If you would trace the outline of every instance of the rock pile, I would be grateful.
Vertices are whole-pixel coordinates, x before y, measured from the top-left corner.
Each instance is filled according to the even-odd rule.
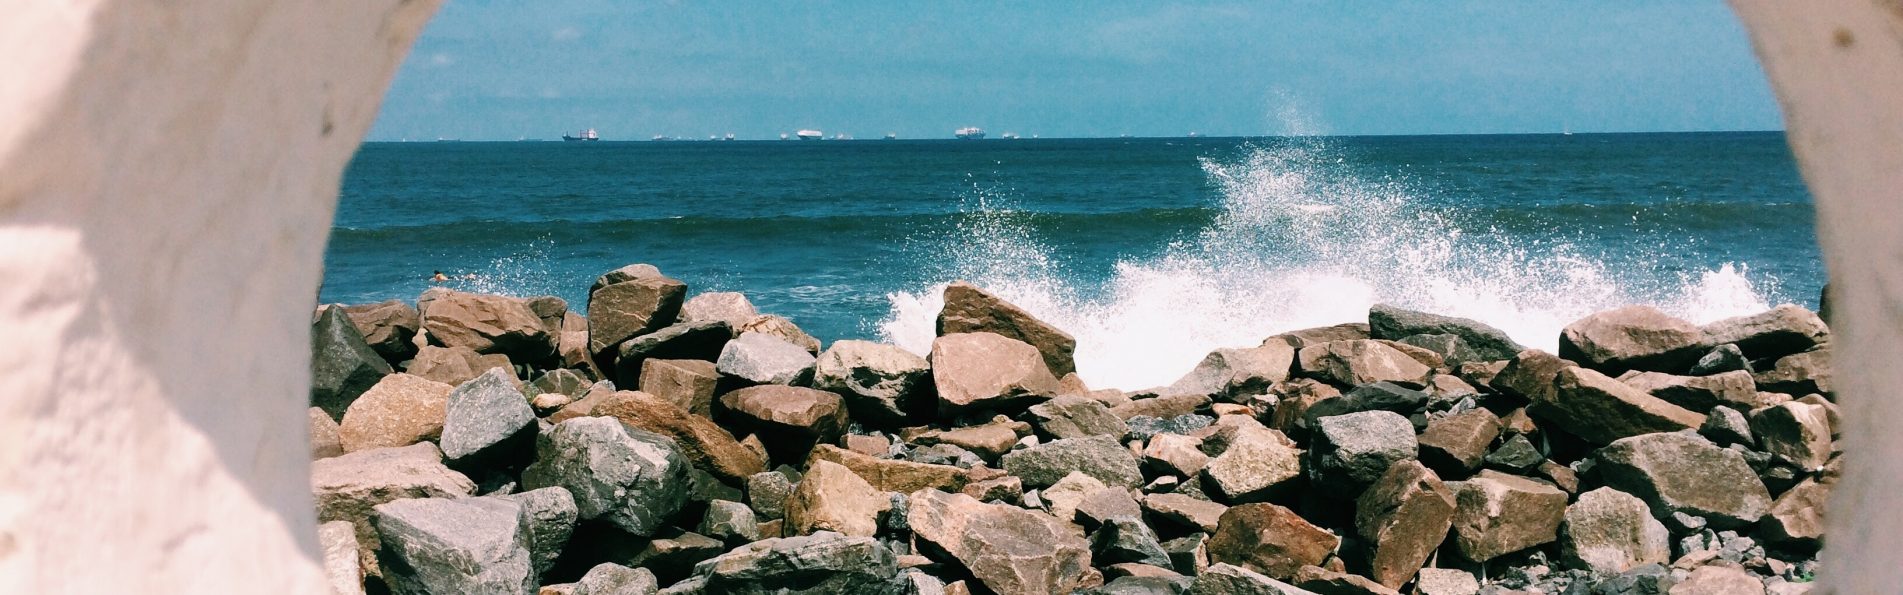
[[[1642,306],[1597,313],[1566,327],[1557,355],[1523,347],[1484,323],[1378,305],[1363,322],[1279,334],[1251,347],[1217,349],[1173,385],[1144,391],[1090,390],[1075,373],[1073,338],[969,283],[951,285],[929,355],[862,340],[822,344],[782,317],[761,314],[739,293],[697,294],[649,265],[628,265],[596,280],[585,319],[557,298],[517,298],[431,289],[417,302],[321,307],[313,323],[312,478],[328,574],[340,593],[1029,593],[1210,594],[1804,593],[1816,568],[1824,505],[1840,469],[1826,325],[1795,305],[1699,326]]]

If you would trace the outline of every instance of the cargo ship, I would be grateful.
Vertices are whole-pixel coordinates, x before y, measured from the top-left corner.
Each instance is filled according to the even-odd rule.
[[[577,132],[578,136],[563,135],[563,140],[569,142],[599,141],[600,139],[596,130],[591,128]]]

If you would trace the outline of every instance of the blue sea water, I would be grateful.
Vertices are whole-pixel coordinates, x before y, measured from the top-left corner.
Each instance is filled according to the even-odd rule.
[[[992,289],[1078,336],[1080,373],[1094,385],[1141,388],[1170,382],[1214,347],[1252,345],[1276,331],[1364,319],[1368,305],[1385,302],[1487,321],[1529,345],[1551,347],[1564,324],[1599,309],[1644,302],[1700,323],[1789,301],[1814,307],[1823,276],[1810,201],[1780,132],[1379,137],[663,142],[368,143],[347,170],[319,299],[346,303],[415,298],[434,269],[457,276],[456,288],[522,295],[556,294],[583,312],[592,278],[627,263],[650,262],[696,290],[744,291],[762,311],[785,315],[823,340],[873,338],[927,350],[939,287],[961,277]]]

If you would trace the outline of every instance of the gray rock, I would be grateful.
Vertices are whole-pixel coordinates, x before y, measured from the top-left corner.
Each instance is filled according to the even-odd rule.
[[[1188,434],[1208,426],[1216,420],[1212,417],[1198,414],[1187,414],[1166,418],[1162,418],[1145,415],[1139,415],[1127,418],[1125,422],[1129,429],[1127,435],[1130,439],[1147,440],[1157,434],[1167,433],[1174,434]]]
[[[851,594],[898,594],[900,587],[896,557],[885,545],[870,537],[851,537],[824,531],[810,535],[760,540],[696,564],[694,576],[704,580],[707,593],[718,593]]]
[[[441,452],[435,444],[428,442],[402,447],[368,449],[312,462],[311,484],[319,522],[346,521],[352,523],[360,546],[367,552],[375,552],[379,546],[378,538],[370,520],[375,506],[399,499],[467,497],[473,493],[475,486],[471,479],[443,465]]]
[[[1687,374],[1695,376],[1704,376],[1733,371],[1743,371],[1748,373],[1753,371],[1748,359],[1737,345],[1727,343],[1715,347],[1699,359]]]
[[[1196,532],[1187,536],[1167,541],[1162,544],[1165,551],[1170,555],[1173,569],[1179,573],[1188,576],[1198,575],[1209,566],[1208,554],[1206,548],[1208,533]]]
[[[1112,519],[1097,530],[1092,536],[1093,563],[1100,566],[1128,562],[1146,564],[1166,568],[1170,566],[1169,556],[1162,548],[1155,534],[1147,525],[1136,519]]]
[[[1468,362],[1488,361],[1489,357],[1478,352],[1459,336],[1451,334],[1418,334],[1396,339],[1395,342],[1426,349],[1440,355],[1446,366],[1455,367]]]
[[[537,459],[523,474],[523,484],[530,488],[561,486],[573,494],[582,519],[602,518],[633,535],[648,536],[672,518],[688,500],[690,462],[669,438],[632,428],[611,417],[581,417],[558,423],[550,433],[538,440]]]
[[[357,540],[355,527],[348,521],[331,521],[318,526],[318,535],[326,578],[334,595],[364,595],[365,591],[363,586],[364,568],[361,562],[361,548]]]
[[[1096,587],[1075,591],[1075,595],[1177,595],[1187,588],[1192,579],[1186,576],[1171,576],[1129,575],[1122,576]]]
[[[633,568],[611,563],[603,563],[592,568],[576,583],[571,595],[653,595],[659,591],[659,584],[654,574],[646,568]]]
[[[533,566],[538,577],[544,574],[553,566],[572,536],[578,517],[578,511],[573,497],[565,488],[548,487],[500,497],[517,503],[521,508],[521,518],[526,534],[526,544],[530,552]]]
[[[765,333],[747,332],[729,342],[722,348],[715,367],[724,376],[736,378],[752,384],[804,385],[810,382],[816,361],[814,356],[801,347]]]
[[[715,500],[709,503],[707,510],[697,529],[700,534],[732,544],[758,540],[761,536],[758,521],[753,511],[747,506],[739,502],[724,500]]]
[[[525,441],[532,438],[537,428],[535,414],[524,395],[514,385],[513,376],[501,369],[491,369],[452,390],[449,394],[441,444],[445,456],[455,465],[494,461],[526,454]]]
[[[1523,434],[1516,434],[1509,438],[1485,458],[1486,465],[1518,472],[1526,472],[1538,466],[1545,458]]]
[[[725,321],[713,320],[673,324],[648,333],[635,336],[619,344],[614,377],[624,386],[637,386],[645,361],[655,359],[714,360],[723,354],[724,347],[733,336],[733,331]]]
[[[1707,415],[1706,421],[1699,429],[1699,434],[1720,445],[1728,445],[1737,444],[1750,446],[1756,443],[1744,414],[1732,408],[1720,406],[1712,409]]]
[[[1600,580],[1592,585],[1591,595],[1620,595],[1663,594],[1668,592],[1676,583],[1672,573],[1661,564],[1648,564],[1630,570],[1620,575]]]
[[[747,480],[747,492],[752,510],[761,518],[768,520],[781,519],[784,515],[784,503],[793,490],[794,481],[778,471],[766,471],[750,475]]]
[[[1388,304],[1376,304],[1369,311],[1369,328],[1371,337],[1376,339],[1399,340],[1412,335],[1425,335],[1446,334],[1456,336],[1476,353],[1477,359],[1470,361],[1489,361],[1510,359],[1525,349],[1499,329],[1471,319],[1438,315],[1399,308]]]
[[[327,306],[320,309],[312,326],[311,404],[324,410],[334,420],[340,420],[351,402],[394,370],[379,354],[370,347],[342,308]]]
[[[1561,555],[1569,566],[1602,574],[1618,574],[1644,564],[1669,563],[1671,558],[1670,537],[1665,526],[1654,518],[1649,507],[1639,498],[1608,488],[1600,488],[1580,495],[1577,501],[1567,507],[1560,532]]]
[[[1759,359],[1778,357],[1808,350],[1829,340],[1830,332],[1822,319],[1807,309],[1791,304],[1783,304],[1763,313],[1720,320],[1703,326],[1703,330],[1712,344],[1734,344],[1746,358]]]
[[[1315,595],[1314,593],[1238,566],[1227,564],[1214,564],[1205,569],[1202,573],[1197,575],[1185,593],[1189,595]]]
[[[864,423],[887,427],[901,424],[914,417],[932,409],[930,367],[925,359],[892,345],[856,340],[842,340],[834,343],[817,358],[813,380],[814,388],[836,392],[844,397],[853,418]]]
[[[385,581],[398,594],[459,593],[533,593],[538,582],[520,517],[520,505],[501,498],[483,497],[454,499],[430,498],[400,500],[375,506],[374,523],[383,543],[379,555]]]
[[[1190,372],[1162,392],[1166,394],[1200,394],[1223,400],[1231,400],[1244,395],[1265,394],[1270,386],[1289,377],[1296,353],[1294,348],[1283,342],[1269,342],[1257,347],[1238,349],[1219,349],[1210,353]]]
[[[1130,431],[1127,423],[1110,412],[1110,408],[1099,401],[1079,396],[1068,395],[1056,397],[1050,401],[1029,407],[1033,423],[1043,433],[1057,439],[1075,438],[1096,435],[1102,435],[1120,439]]]
[[[1320,418],[1310,451],[1310,476],[1315,485],[1332,494],[1343,497],[1353,497],[1381,476],[1394,462],[1416,458],[1417,448],[1413,427],[1406,417],[1389,411],[1366,411],[1357,413]]]
[[[559,368],[545,372],[529,383],[528,388],[524,393],[534,395],[551,393],[564,395],[577,399],[585,395],[594,382],[582,373],[576,370],[565,368]]]
[[[985,459],[970,451],[954,445],[941,443],[912,449],[906,458],[911,461],[928,464],[956,466],[962,470],[985,465]]]
[[[1144,479],[1135,456],[1115,439],[1107,436],[1090,436],[1055,441],[1012,452],[1001,458],[1006,471],[1021,478],[1027,487],[1040,488],[1050,486],[1072,471],[1079,471],[1109,485],[1134,488],[1142,485]]]
[[[1699,436],[1683,433],[1656,433],[1621,439],[1597,452],[1595,469],[1606,485],[1644,499],[1654,515],[1663,516],[1675,512],[1682,512],[1706,518],[1713,527],[1722,529],[1745,526],[1758,522],[1770,508],[1771,499],[1765,486],[1738,452],[1719,447]]]

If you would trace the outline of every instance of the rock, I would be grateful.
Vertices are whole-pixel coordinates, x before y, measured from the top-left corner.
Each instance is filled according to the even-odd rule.
[[[1315,595],[1308,591],[1241,567],[1224,563],[1210,565],[1204,572],[1198,574],[1185,593],[1189,595]]]
[[[513,370],[513,364],[506,354],[479,354],[469,348],[460,346],[447,348],[434,346],[423,346],[405,368],[405,373],[452,386],[460,385],[491,369],[498,368]]]
[[[1778,357],[1805,351],[1828,341],[1830,332],[1823,320],[1807,309],[1791,304],[1784,304],[1759,314],[1730,318],[1708,324],[1701,327],[1711,344],[1734,344],[1748,359],[1760,359]]]
[[[852,452],[829,444],[822,444],[814,447],[807,462],[824,460],[840,464],[850,469],[876,488],[882,491],[907,493],[922,489],[959,490],[969,481],[965,472],[957,467],[891,459],[883,459]]]
[[[730,544],[735,544],[756,541],[762,537],[758,520],[753,510],[746,505],[736,501],[717,499],[709,502],[707,510],[695,531]]]
[[[1373,546],[1367,576],[1389,589],[1397,589],[1411,580],[1448,535],[1456,505],[1454,494],[1430,469],[1415,461],[1402,461],[1393,465],[1356,500],[1355,530]]]
[[[715,360],[723,354],[726,344],[734,337],[731,328],[723,321],[703,321],[673,324],[650,333],[641,334],[627,340],[616,347],[615,378],[627,385],[634,385],[644,376],[645,364],[651,360]]]
[[[602,563],[592,568],[578,580],[571,595],[653,595],[658,592],[659,584],[654,574],[646,568],[633,568],[611,563]]]
[[[1143,497],[1141,504],[1143,509],[1156,518],[1174,523],[1184,528],[1213,534],[1219,526],[1221,517],[1229,507],[1221,504],[1181,494],[1150,494]]]
[[[341,306],[343,311],[368,345],[389,363],[398,363],[412,358],[418,350],[413,339],[421,328],[421,318],[417,309],[402,301],[395,299],[372,304]]]
[[[1115,520],[1142,521],[1142,510],[1128,489],[1114,487],[1106,487],[1086,492],[1083,498],[1075,504],[1075,520],[1087,531],[1094,531]]]
[[[1298,368],[1307,376],[1343,386],[1356,386],[1381,381],[1386,381],[1415,386],[1422,386],[1432,370],[1401,351],[1387,344],[1372,340],[1351,340],[1325,343],[1303,347],[1298,353]]]
[[[1752,375],[1759,390],[1794,395],[1804,395],[1816,393],[1829,394],[1834,393],[1828,346],[1779,358],[1769,368]]]
[[[696,465],[714,475],[732,481],[739,481],[765,469],[765,463],[759,455],[743,446],[732,435],[709,419],[695,415],[659,397],[635,391],[618,391],[606,396],[593,407],[592,415],[611,416],[635,428],[671,438],[682,452]]]
[[[1824,517],[1832,484],[1821,482],[1815,479],[1806,479],[1779,496],[1763,519],[1758,535],[1769,543],[1803,551],[1811,551],[1822,545],[1826,527]]]
[[[519,519],[521,512],[519,504],[502,498],[487,497],[454,499],[431,498],[399,500],[375,506],[374,523],[384,546],[378,551],[384,579],[394,593],[525,593],[533,590],[538,581],[527,545],[527,537]]]
[[[1364,577],[1314,566],[1305,566],[1299,570],[1292,580],[1298,587],[1323,595],[1400,595],[1397,591]]]
[[[493,369],[452,390],[447,397],[447,414],[443,423],[441,449],[453,465],[526,458],[518,455],[526,454],[525,442],[532,439],[537,429],[537,419],[523,394],[512,385],[506,372],[498,369]]]
[[[355,527],[348,521],[334,521],[321,524],[318,528],[318,537],[326,579],[333,595],[362,595],[366,592],[363,587],[364,570],[360,558],[360,546],[357,540]]]
[[[1010,474],[1019,476],[1027,487],[1045,487],[1054,483],[1064,475],[1072,471],[1080,471],[1109,485],[1133,488],[1141,486],[1144,479],[1134,455],[1113,438],[1104,436],[1087,437],[1058,440],[1009,453],[1002,457],[1003,466]]]
[[[649,359],[642,365],[639,380],[639,390],[666,400],[691,413],[704,417],[712,417],[712,403],[719,377],[714,362],[697,359]]]
[[[1109,520],[1092,535],[1092,549],[1094,563],[1101,565],[1121,563],[1136,563],[1162,567],[1170,566],[1169,556],[1162,548],[1153,531],[1139,520],[1119,518]]]
[[[692,575],[699,564],[730,550],[722,541],[691,532],[682,532],[677,535],[653,539],[632,556],[625,557],[623,563],[631,567],[649,569],[663,582],[676,582],[671,589],[680,587],[693,580]]]
[[[1671,432],[1700,427],[1705,420],[1704,416],[1652,396],[1593,370],[1569,366],[1558,372],[1553,394],[1532,401],[1527,412],[1535,418],[1593,443],[1604,444],[1626,437],[1659,432]]]
[[[1056,482],[1038,493],[1039,498],[1046,503],[1052,516],[1067,523],[1075,520],[1077,506],[1092,492],[1108,489],[1102,482],[1079,471],[1072,471]],[[1039,508],[1026,498],[1027,508]]]
[[[340,436],[340,425],[320,408],[311,407],[308,411],[312,460],[343,455],[344,451]]]
[[[1261,572],[1271,577],[1292,578],[1301,567],[1321,564],[1339,545],[1340,538],[1326,530],[1311,524],[1289,509],[1270,503],[1252,503],[1232,507],[1222,515],[1217,530],[1207,544],[1212,563],[1233,564]]]
[[[895,346],[865,341],[843,340],[835,342],[817,358],[813,382],[815,388],[832,391],[843,396],[853,418],[862,422],[885,427],[898,425],[932,410],[931,368],[925,359]]]
[[[1698,429],[1699,434],[1721,445],[1737,444],[1751,446],[1756,444],[1748,422],[1744,415],[1738,411],[1725,406],[1717,406],[1708,413],[1706,422]]]
[[[522,299],[503,296],[453,291],[435,291],[433,297],[421,305],[422,328],[431,345],[446,347],[466,347],[480,354],[507,354],[512,360],[524,362],[541,362],[551,359],[556,353],[558,333],[551,333],[540,317]]]
[[[1716,529],[1736,528],[1759,522],[1771,505],[1768,491],[1739,452],[1719,447],[1698,436],[1681,433],[1658,433],[1621,439],[1597,452],[1595,469],[1606,485],[1646,500],[1654,515],[1661,516],[1681,512],[1706,518]]]
[[[1697,412],[1703,413],[1716,406],[1723,405],[1748,409],[1755,406],[1757,401],[1757,389],[1749,371],[1730,371],[1707,376],[1679,376],[1656,372],[1630,372],[1618,378],[1621,382],[1678,406]]]
[[[746,384],[806,385],[810,383],[816,358],[801,347],[765,333],[747,332],[727,343],[722,349],[716,367],[723,376],[737,379]]]
[[[1764,584],[1745,570],[1723,566],[1709,565],[1696,568],[1681,582],[1673,586],[1667,591],[1667,595],[1764,595]]]
[[[1190,583],[1191,579],[1171,572],[1169,576],[1145,575],[1127,575],[1119,576],[1103,585],[1073,592],[1077,595],[1177,595]],[[1143,564],[1126,563],[1106,566],[1106,575],[1114,575],[1121,571],[1139,568],[1152,569],[1147,572],[1169,572],[1159,568]]]
[[[1518,354],[1504,366],[1486,384],[1499,392],[1531,401],[1552,399],[1556,378],[1561,370],[1574,366],[1573,363],[1538,349],[1529,349]]]
[[[1022,309],[966,282],[956,281],[944,290],[944,304],[937,319],[937,334],[941,336],[965,333],[992,333],[1026,343],[1036,348],[1050,373],[1060,377],[1075,372],[1074,356],[1075,340],[1069,334],[1037,319]]]
[[[793,481],[785,474],[775,471],[765,471],[749,476],[746,481],[746,490],[752,510],[762,518],[771,520],[783,518],[785,502],[793,490]]]
[[[1428,350],[1438,356],[1446,367],[1457,367],[1462,364],[1483,359],[1483,356],[1471,348],[1460,336],[1449,334],[1419,334],[1396,339],[1394,343]]]
[[[614,418],[584,417],[561,422],[537,444],[537,459],[522,475],[523,486],[533,489],[552,486],[564,487],[574,496],[581,519],[602,519],[637,537],[651,535],[678,512],[687,501],[689,482],[689,462],[670,438],[636,429]]]
[[[1184,575],[1199,575],[1209,566],[1206,544],[1208,533],[1196,532],[1180,538],[1170,540],[1163,543],[1164,550],[1170,554],[1173,569]]]
[[[1021,437],[1030,435],[1030,425],[1023,422],[1012,421],[1002,416],[997,416],[989,423],[946,430],[930,430],[908,429],[901,432],[906,441],[919,445],[928,446],[942,444],[949,444],[977,454],[988,460],[994,460],[1012,449]]]
[[[914,448],[906,455],[906,460],[933,465],[948,465],[963,469],[969,469],[986,465],[986,460],[973,452],[951,444],[936,444]]]
[[[1110,408],[1098,401],[1080,396],[1066,395],[1056,397],[1047,402],[1031,406],[1029,411],[1038,430],[1054,439],[1063,439],[1097,435],[1103,435],[1119,439],[1130,431],[1125,421],[1111,412]]]
[[[1562,555],[1568,567],[1587,570],[1600,574],[1619,574],[1645,564],[1663,564],[1671,561],[1670,536],[1665,526],[1654,518],[1649,507],[1637,497],[1609,488],[1602,487],[1580,495],[1577,501],[1566,508],[1560,535]]]
[[[554,393],[541,393],[530,399],[530,405],[538,416],[547,416],[552,415],[574,402],[574,398],[564,394]]]
[[[586,317],[571,311],[564,312],[561,330],[557,339],[557,346],[559,363],[562,367],[584,371],[589,378],[602,378],[604,374],[594,361],[589,350],[589,339],[588,322]]]
[[[1687,374],[1694,376],[1706,376],[1735,371],[1753,372],[1750,363],[1738,346],[1731,344],[1720,344],[1698,360]]]
[[[1754,411],[1750,418],[1751,429],[1764,450],[1804,470],[1813,470],[1821,468],[1833,452],[1832,432],[1825,407],[1796,401],[1792,401]]]
[[[871,537],[877,533],[879,515],[892,506],[885,493],[876,489],[845,466],[823,460],[815,460],[786,501],[786,531],[795,534],[808,534],[818,531],[832,531],[851,536]]]
[[[1036,348],[1026,343],[988,332],[943,335],[934,340],[930,360],[933,380],[938,394],[939,415],[948,416],[979,410],[1010,410],[1045,400],[1059,393],[1060,387]]]
[[[1505,441],[1486,457],[1485,461],[1488,466],[1522,473],[1530,471],[1546,461],[1545,457],[1534,447],[1524,434],[1516,434]]]
[[[1377,304],[1369,310],[1369,323],[1370,337],[1376,339],[1401,340],[1409,336],[1444,334],[1456,336],[1475,352],[1476,360],[1506,360],[1525,350],[1499,329],[1471,319],[1443,316],[1403,309],[1387,304]]]
[[[1387,411],[1368,411],[1321,418],[1310,449],[1310,477],[1315,486],[1341,497],[1352,497],[1379,478],[1396,462],[1417,458],[1417,448],[1413,427],[1406,417]]]
[[[658,330],[676,321],[687,289],[684,283],[664,276],[652,266],[636,264],[623,267],[599,277],[590,289],[588,302],[589,324],[589,350],[598,366],[605,371],[613,369],[613,358],[619,354],[611,349],[634,337]]]
[[[802,460],[814,444],[838,442],[849,420],[842,399],[836,394],[822,390],[773,384],[740,389],[723,395],[720,404],[730,413],[737,426],[764,438],[769,451],[778,460]]]
[[[576,370],[564,368],[545,371],[529,383],[523,393],[536,395],[549,393],[560,394],[574,398],[580,398],[593,385],[593,381],[585,374]]]
[[[1431,420],[1418,438],[1420,460],[1440,472],[1462,477],[1478,469],[1487,453],[1488,446],[1499,436],[1501,429],[1500,419],[1487,409],[1475,409]]]
[[[816,338],[806,333],[790,320],[776,315],[760,315],[738,328],[735,333],[756,332],[773,336],[804,349],[811,355],[817,355],[821,350],[821,342]]]
[[[1160,418],[1144,415],[1132,416],[1124,419],[1129,431],[1126,435],[1130,440],[1147,440],[1157,435],[1164,434],[1188,435],[1209,426],[1215,419],[1209,416],[1193,414],[1187,414],[1166,418]],[[1117,411],[1114,406],[1111,410],[1115,415]]]
[[[1149,440],[1143,451],[1143,463],[1154,472],[1177,475],[1185,478],[1194,477],[1205,468],[1210,458],[1200,450],[1202,439],[1173,434],[1158,434]],[[1299,453],[1294,455],[1299,465]]]
[[[1208,396],[1197,394],[1183,394],[1179,395],[1166,395],[1148,398],[1136,399],[1128,403],[1111,407],[1112,414],[1129,422],[1138,416],[1162,419],[1172,419],[1190,415],[1211,405],[1211,400]]]
[[[1616,374],[1632,369],[1678,373],[1686,370],[1712,346],[1699,327],[1665,314],[1650,306],[1635,305],[1596,313],[1569,324],[1562,332],[1558,355],[1609,374]]]
[[[365,552],[375,552],[380,545],[370,521],[374,506],[395,500],[414,498],[452,498],[470,496],[475,488],[474,483],[464,475],[451,470],[443,464],[441,451],[433,443],[421,443],[405,447],[369,449],[312,462],[311,489],[316,502],[317,514],[319,522],[348,521],[355,527],[357,540]]]
[[[871,537],[854,537],[831,532],[821,532],[811,535],[766,539],[740,547],[695,565],[694,578],[704,581],[704,593],[796,593],[810,595],[842,595],[863,593],[875,595],[899,595],[898,558],[884,545]]]
[[[1013,476],[1006,475],[994,478],[974,481],[964,486],[960,492],[982,501],[993,502],[1015,502],[1022,498],[1023,490],[1021,479]]]
[[[389,364],[369,346],[341,308],[325,307],[320,310],[311,330],[311,405],[321,408],[334,419],[341,419],[349,405],[361,395],[393,371]]]
[[[1100,582],[1101,577],[1092,567],[1088,543],[1072,527],[1048,515],[1001,504],[985,504],[962,494],[948,494],[931,489],[911,493],[907,520],[920,544],[930,552],[939,552],[960,563],[986,587],[999,594],[1068,592]]]
[[[1415,591],[1416,595],[1477,595],[1480,585],[1474,575],[1464,570],[1443,568],[1422,568],[1416,580]]]
[[[1236,349],[1219,349],[1210,353],[1190,372],[1163,391],[1167,394],[1199,394],[1218,399],[1231,399],[1242,396],[1266,393],[1270,386],[1289,377],[1296,353],[1295,349],[1284,343],[1274,342],[1252,348]]]
[[[516,503],[521,509],[520,520],[526,535],[526,543],[536,576],[541,576],[551,568],[568,543],[573,533],[579,512],[572,495],[566,489],[550,487],[500,497]]]
[[[1319,418],[1358,412],[1381,410],[1406,415],[1419,411],[1425,406],[1429,398],[1427,393],[1411,389],[1389,382],[1382,381],[1359,386],[1336,398],[1318,401],[1306,409],[1303,414],[1307,421],[1307,427],[1313,428]]]
[[[682,322],[702,322],[717,321],[726,323],[730,328],[738,328],[758,316],[759,312],[743,293],[735,292],[703,292],[685,301],[681,307],[678,320]]]
[[[1274,430],[1251,428],[1240,428],[1231,439],[1228,448],[1211,460],[1202,470],[1205,483],[1231,503],[1257,501],[1266,498],[1289,486],[1300,477],[1302,469],[1302,451],[1294,447],[1291,441]],[[1158,435],[1153,441],[1170,435]]]
[[[1468,559],[1484,562],[1498,556],[1554,541],[1565,511],[1568,498],[1565,492],[1541,482],[1484,469],[1471,479],[1446,484],[1454,492],[1456,505],[1453,526],[1456,545]]]

